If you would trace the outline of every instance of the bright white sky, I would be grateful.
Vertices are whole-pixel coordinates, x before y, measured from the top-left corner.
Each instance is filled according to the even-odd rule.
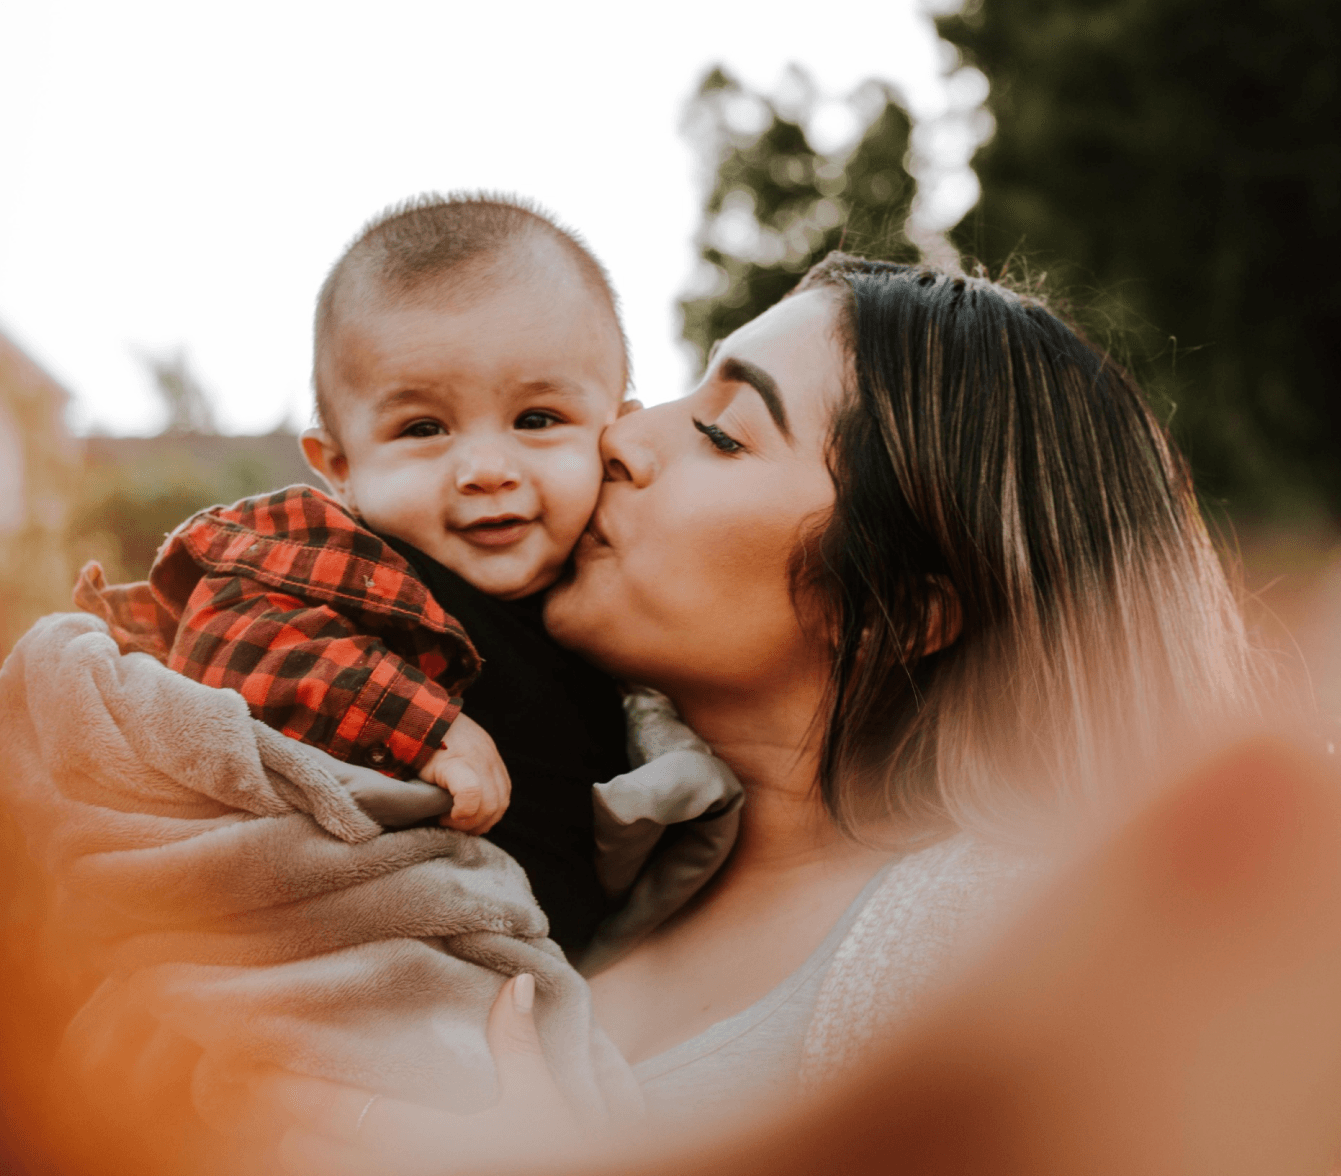
[[[826,0],[822,3],[690,0],[664,5],[599,1],[382,0],[377,4],[237,0],[209,5],[171,0],[46,0],[4,6],[0,32],[0,326],[77,396],[70,423],[79,431],[154,432],[161,417],[141,355],[184,349],[195,372],[215,396],[226,432],[262,431],[309,415],[310,308],[326,269],[364,220],[390,202],[426,189],[491,188],[533,195],[582,232],[609,267],[624,302],[639,393],[649,403],[680,395],[691,377],[673,302],[692,274],[703,178],[679,127],[685,104],[708,66],[718,61],[750,85],[772,90],[790,61],[807,68],[824,94],[838,99],[872,75],[898,84],[920,124],[926,220],[934,229],[956,220],[975,196],[965,162],[973,144],[963,113],[982,98],[981,76],[966,70],[946,80],[947,58],[917,0]]]

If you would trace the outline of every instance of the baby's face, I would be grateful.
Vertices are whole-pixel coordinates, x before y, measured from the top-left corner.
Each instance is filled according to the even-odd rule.
[[[544,243],[529,248],[525,273],[510,269],[482,289],[468,285],[441,298],[398,303],[376,298],[339,321],[326,353],[323,384],[339,438],[312,431],[303,442],[309,459],[341,498],[369,527],[409,542],[488,595],[516,600],[552,585],[593,512],[603,475],[599,446],[601,431],[617,417],[626,379],[622,344],[611,310],[589,290],[570,260]]]

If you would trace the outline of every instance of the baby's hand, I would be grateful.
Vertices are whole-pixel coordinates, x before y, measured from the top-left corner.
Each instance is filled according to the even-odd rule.
[[[507,809],[510,798],[510,778],[492,739],[486,731],[464,714],[459,714],[449,729],[441,750],[435,752],[419,772],[421,778],[448,791],[454,800],[451,813],[438,819],[443,826],[472,834],[485,834],[497,823]]]

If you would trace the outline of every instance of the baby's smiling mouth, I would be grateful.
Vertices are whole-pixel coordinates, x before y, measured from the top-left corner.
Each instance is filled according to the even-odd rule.
[[[462,538],[476,546],[489,547],[507,546],[517,541],[535,521],[519,515],[510,514],[484,517],[466,525],[453,528]]]

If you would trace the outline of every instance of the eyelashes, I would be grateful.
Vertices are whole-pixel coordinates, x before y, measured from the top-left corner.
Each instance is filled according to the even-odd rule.
[[[403,431],[402,435],[420,439],[438,435],[446,432],[439,423],[431,420],[422,419],[411,422]]]
[[[517,418],[514,427],[528,431],[537,431],[546,429],[554,425],[562,423],[559,417],[555,414],[546,410],[529,410]]]
[[[711,444],[719,451],[728,454],[733,454],[741,451],[745,448],[743,444],[731,437],[715,424],[702,422],[696,418],[691,418],[696,429],[708,438]]]
[[[565,423],[565,418],[554,412],[543,409],[532,409],[522,413],[514,420],[512,428],[529,432],[546,430],[554,426]],[[429,418],[422,418],[413,421],[402,429],[399,435],[419,439],[446,435],[451,431],[440,422]]]

